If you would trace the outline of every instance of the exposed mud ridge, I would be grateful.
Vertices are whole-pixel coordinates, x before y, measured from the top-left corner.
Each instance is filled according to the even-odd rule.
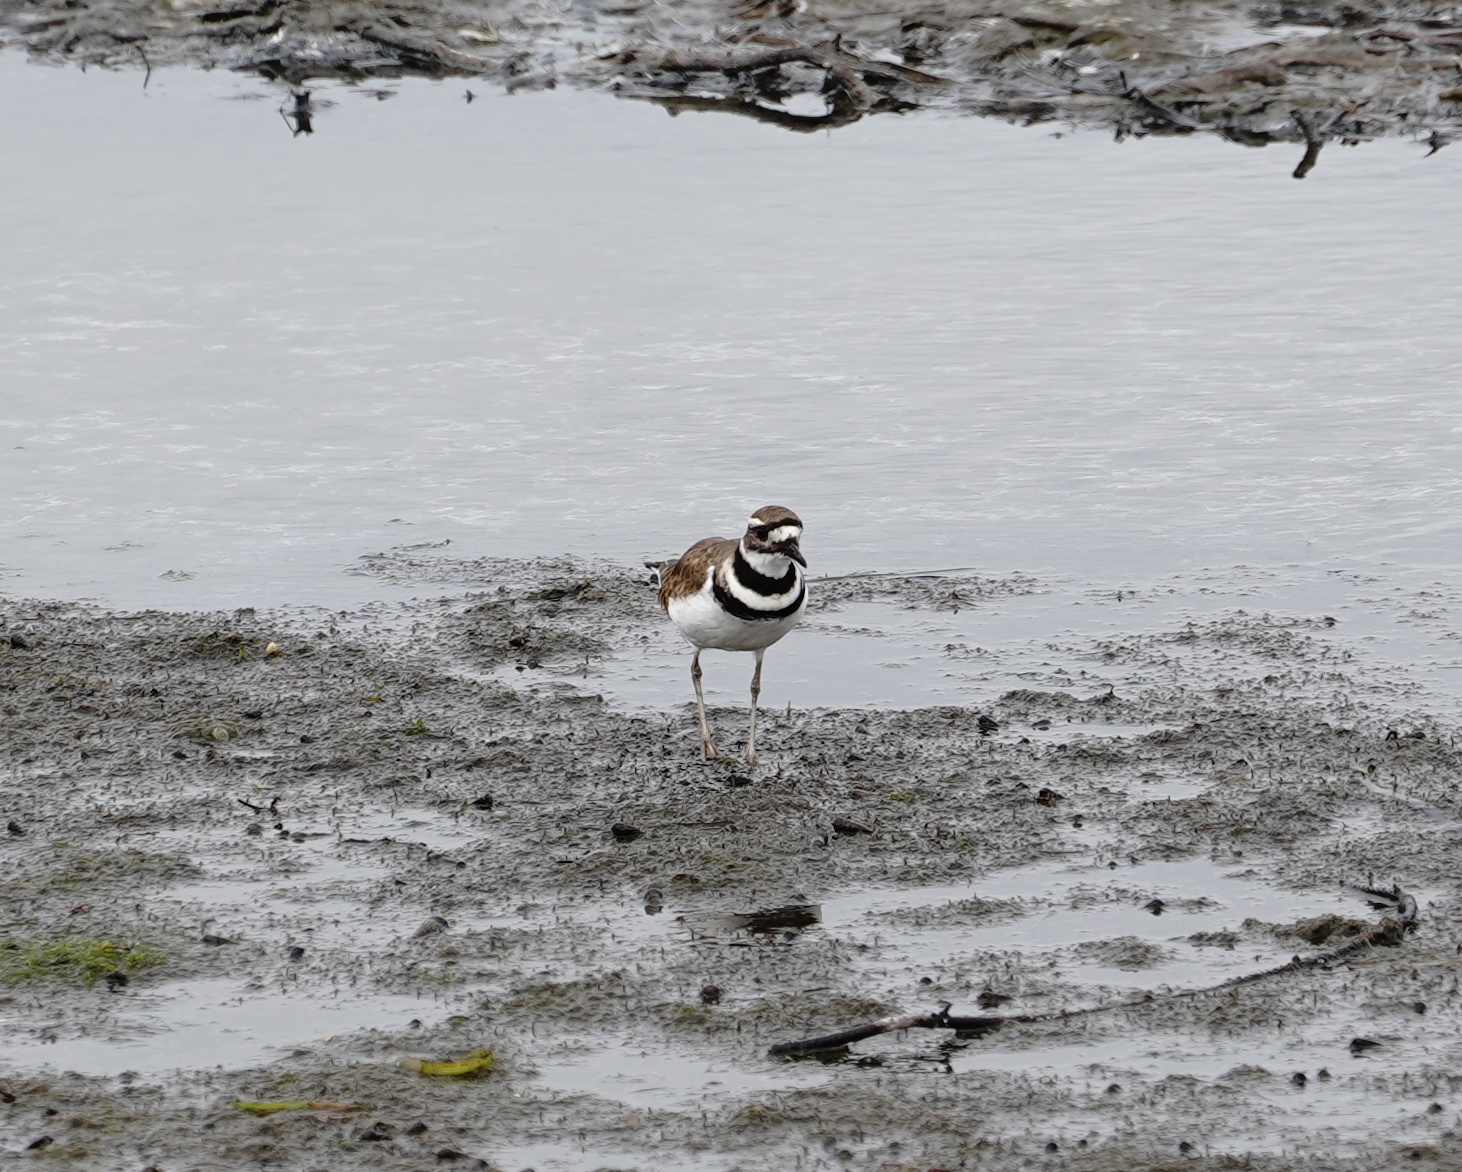
[[[1340,654],[1307,636],[1309,620],[1235,615],[1164,636],[1109,640],[1089,652],[1148,664],[1163,682],[1143,691],[1026,689],[930,709],[766,711],[763,767],[699,761],[691,711],[623,711],[594,693],[594,655],[628,656],[659,615],[643,575],[630,568],[555,561],[435,564],[471,592],[355,612],[120,613],[43,601],[0,601],[0,1165],[44,1159],[73,1168],[881,1169],[1456,1168],[1462,1160],[1462,999],[1458,998],[1457,729],[1375,704]],[[1216,982],[1335,949],[1342,960],[1250,985],[1082,1017],[1014,1025],[981,1040],[916,1029],[822,1063],[772,1060],[769,1046],[952,1002],[960,1013],[1049,1014]],[[1419,929],[1392,946],[1343,951],[1368,915],[1340,886],[1398,882],[1421,897]],[[1038,582],[859,578],[857,598],[903,606],[980,605]],[[433,1078],[402,1059],[459,1057],[486,1047],[496,1062],[483,1078]],[[731,749],[745,713],[722,708],[711,715]],[[1196,640],[1210,656],[1190,673],[1170,653]],[[581,681],[549,673],[588,651]],[[261,1116],[235,1101],[295,1103]]]
[[[455,0],[337,3],[306,0],[5,0],[0,5],[2,36],[39,60],[136,69],[178,64],[244,70],[286,83],[295,91],[286,111],[298,133],[313,126],[310,82],[415,76],[472,78],[514,89],[569,83],[661,103],[672,111],[718,109],[802,132],[846,124],[872,114],[924,109],[1111,130],[1116,136],[1214,133],[1248,147],[1284,142],[1304,146],[1296,177],[1312,169],[1323,145],[1406,135],[1444,147],[1462,126],[1462,15],[1455,4],[1349,0],[1269,0],[1199,6],[1143,0],[952,0],[894,5],[824,0],[751,0],[739,4],[572,0],[551,4]]]

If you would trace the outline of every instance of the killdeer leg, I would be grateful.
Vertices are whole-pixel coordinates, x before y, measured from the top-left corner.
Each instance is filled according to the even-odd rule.
[[[697,703],[699,723],[703,744],[703,753],[707,760],[719,756],[712,742],[705,713],[702,685],[702,670],[699,664],[699,647],[692,658],[691,672]]]
[[[765,649],[758,649],[755,653],[755,666],[750,688],[751,698],[750,727],[747,756],[748,765],[756,766],[758,761],[755,750],[756,727],[762,665]]]
[[[783,638],[800,620],[807,604],[806,560],[799,549],[803,524],[793,511],[782,506],[768,505],[751,514],[741,540],[711,537],[695,542],[676,560],[654,564],[659,583],[658,602],[695,650],[691,665],[704,758],[722,757],[713,743],[705,709],[699,653],[705,649],[754,652],[756,659],[751,685],[751,707],[746,759],[751,767],[757,766],[756,737],[763,651]]]

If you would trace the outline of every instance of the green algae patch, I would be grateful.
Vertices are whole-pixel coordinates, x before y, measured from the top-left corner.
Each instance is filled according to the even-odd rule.
[[[493,1069],[495,1061],[493,1053],[490,1049],[476,1049],[453,1059],[433,1060],[410,1057],[402,1059],[401,1065],[405,1069],[429,1077],[471,1078],[484,1076]]]
[[[296,1100],[262,1101],[234,1100],[234,1107],[241,1111],[253,1114],[264,1115],[290,1111],[309,1110],[336,1113],[348,1113],[364,1109],[364,1105],[359,1103],[328,1100]]]
[[[72,937],[46,943],[28,943],[12,938],[0,938],[0,983],[13,985],[32,980],[54,980],[90,986],[105,978],[115,982],[115,975],[129,973],[161,965],[166,959],[163,953],[143,945],[131,945],[85,937]]]

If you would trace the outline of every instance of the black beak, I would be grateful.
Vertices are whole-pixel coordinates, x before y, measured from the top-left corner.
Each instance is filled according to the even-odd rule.
[[[793,560],[806,569],[807,564],[797,541],[793,540],[785,543],[779,548],[779,552]]]

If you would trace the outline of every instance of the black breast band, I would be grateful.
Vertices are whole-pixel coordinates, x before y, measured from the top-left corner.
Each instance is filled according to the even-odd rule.
[[[752,608],[737,598],[721,584],[718,579],[713,578],[713,595],[717,603],[729,614],[738,619],[749,621],[778,620],[787,618],[796,613],[805,600],[805,583],[798,591],[797,595],[789,605],[775,610],[763,610]]]

